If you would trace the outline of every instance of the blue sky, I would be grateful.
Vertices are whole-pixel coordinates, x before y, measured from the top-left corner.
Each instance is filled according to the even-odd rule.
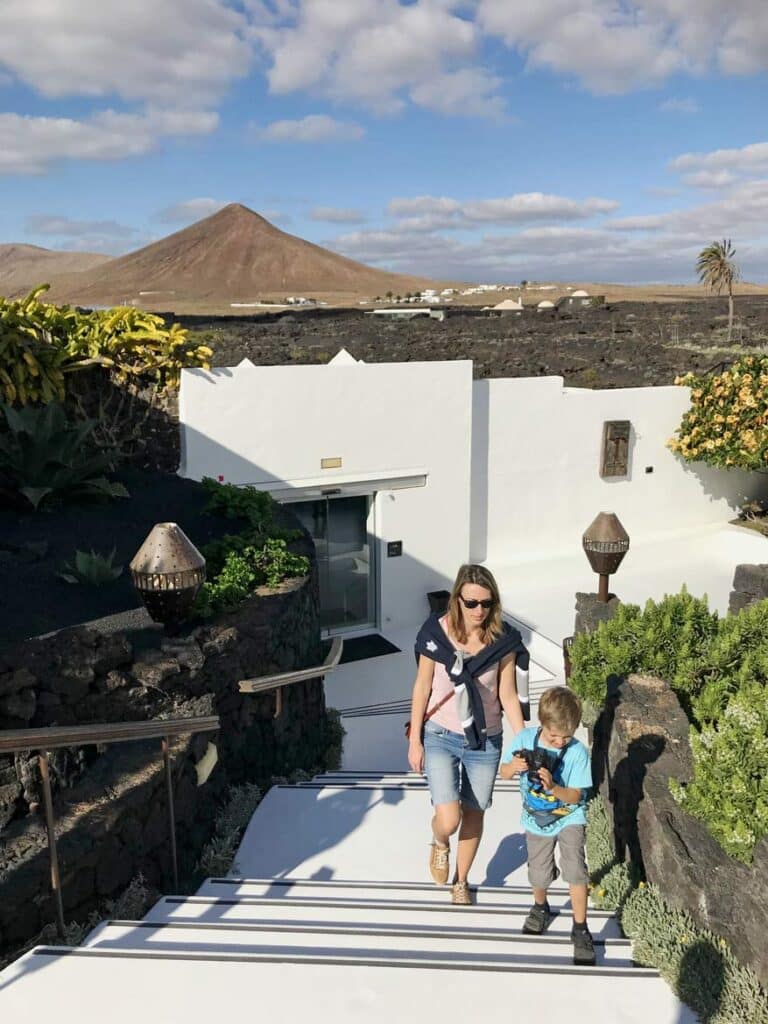
[[[442,278],[508,282],[531,279],[691,282],[698,249],[716,238],[732,237],[746,280],[768,281],[768,18],[764,0],[437,0],[132,0],[2,0],[3,30],[0,40],[0,241],[118,254],[139,247],[237,200],[293,233],[370,264]]]

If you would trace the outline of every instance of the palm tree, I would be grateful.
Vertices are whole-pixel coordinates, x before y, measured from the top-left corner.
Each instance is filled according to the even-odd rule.
[[[731,342],[734,315],[733,284],[740,278],[740,270],[734,261],[735,251],[732,246],[730,239],[725,239],[721,242],[713,242],[700,252],[697,263],[697,271],[700,282],[717,294],[721,293],[723,288],[727,288],[729,306],[727,344]]]

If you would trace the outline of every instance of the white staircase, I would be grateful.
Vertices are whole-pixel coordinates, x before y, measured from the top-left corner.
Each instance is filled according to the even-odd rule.
[[[550,902],[557,914],[546,936],[533,938],[520,934],[529,901],[516,786],[499,783],[472,879],[477,886],[472,907],[452,907],[448,888],[432,885],[427,874],[429,799],[420,777],[392,772],[334,772],[295,787],[273,787],[250,822],[230,877],[208,879],[194,896],[165,896],[140,922],[110,921],[99,925],[76,950],[39,946],[0,974],[0,1019],[81,1024],[109,1019],[110,1024],[205,1024],[242,1014],[274,1022],[327,1021],[333,1024],[455,1019],[474,1021],[485,1015],[536,1013],[541,1020],[566,1013],[570,1021],[672,1024],[693,1024],[696,1018],[680,1004],[654,971],[633,966],[631,949],[610,913],[591,912],[590,923],[596,942],[597,964],[590,968],[573,967],[567,889],[553,889]]]

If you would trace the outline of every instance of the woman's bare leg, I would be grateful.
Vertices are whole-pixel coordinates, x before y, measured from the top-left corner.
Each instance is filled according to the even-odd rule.
[[[468,875],[475,858],[483,832],[484,812],[461,804],[461,825],[458,838],[455,881],[467,881]]]
[[[461,810],[459,800],[447,803],[436,805],[434,809],[434,815],[432,821],[432,832],[437,843],[441,846],[448,846],[450,837],[458,830],[461,820]]]

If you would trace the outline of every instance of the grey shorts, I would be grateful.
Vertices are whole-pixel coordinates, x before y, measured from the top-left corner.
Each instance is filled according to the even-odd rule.
[[[584,825],[571,825],[563,828],[557,833],[547,837],[526,831],[528,858],[528,876],[532,888],[545,889],[561,874],[565,882],[575,885],[588,884],[589,878],[585,856],[585,846],[586,830]],[[559,848],[560,873],[555,862],[555,846]]]

